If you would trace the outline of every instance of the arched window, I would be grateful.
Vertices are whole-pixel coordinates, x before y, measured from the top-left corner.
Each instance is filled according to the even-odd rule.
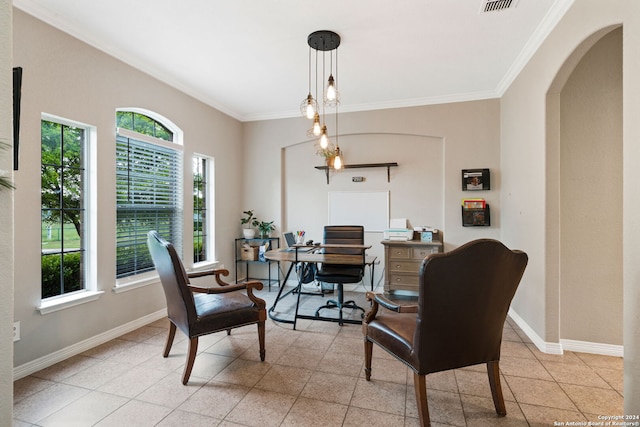
[[[176,247],[178,253],[182,253],[183,204],[183,149],[176,137],[177,128],[168,121],[153,113],[140,110],[129,109],[116,111],[116,192],[117,214],[116,247],[116,277],[121,278],[153,270],[154,266],[147,248],[146,242],[148,230],[156,230]]]
[[[126,129],[156,138],[171,142],[173,141],[173,132],[160,122],[144,114],[132,111],[117,111],[116,116],[116,127],[122,129]]]

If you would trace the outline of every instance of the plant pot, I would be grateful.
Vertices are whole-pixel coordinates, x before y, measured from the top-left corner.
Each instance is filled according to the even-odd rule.
[[[249,239],[251,239],[255,237],[255,229],[249,228],[243,228],[243,234],[244,238]]]
[[[259,235],[260,235],[260,238],[265,239],[265,238],[269,238],[270,236],[270,232],[263,232],[261,231]]]
[[[334,164],[335,156],[325,157],[326,165],[329,168],[333,168]]]

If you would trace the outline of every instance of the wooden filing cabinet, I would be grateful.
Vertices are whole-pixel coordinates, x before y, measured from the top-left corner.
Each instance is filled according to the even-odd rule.
[[[385,293],[392,293],[396,291],[411,291],[417,293],[418,289],[419,270],[422,261],[427,255],[444,251],[442,241],[424,242],[417,240],[404,241],[390,240],[383,240],[385,259],[385,276],[384,289]]]

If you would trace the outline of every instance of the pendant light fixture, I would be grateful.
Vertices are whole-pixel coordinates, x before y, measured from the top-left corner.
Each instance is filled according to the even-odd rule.
[[[335,135],[336,144],[336,148],[335,155],[333,163],[333,169],[338,170],[342,169],[343,163],[342,156],[338,142],[338,135],[337,130],[336,132],[336,137]],[[338,129],[338,104],[336,101],[335,109],[336,107],[335,118],[336,130]]]
[[[306,98],[301,102],[300,109],[303,116],[309,119],[313,119],[318,112],[318,105],[316,99],[314,99],[311,93],[311,79],[312,81],[311,72],[311,53],[312,55],[311,48],[309,50],[309,92]],[[316,65],[316,74],[317,72],[317,63]],[[317,87],[316,90],[317,93]]]
[[[320,147],[324,150],[328,149],[329,143],[329,142],[326,125],[323,125],[321,129],[320,140]]]
[[[325,105],[333,107],[339,103],[339,93],[337,89],[336,82],[333,76],[333,55],[331,55],[330,62],[330,74],[327,82],[327,86],[324,95],[324,100]],[[335,60],[336,66],[336,74],[337,76],[338,58],[336,49],[336,56]]]
[[[312,130],[311,128],[311,133],[315,136],[320,136],[321,132],[320,117],[318,112],[316,112],[314,116]]]
[[[307,134],[311,137],[319,137],[318,154],[334,160],[329,163],[335,169],[340,169],[343,165],[342,155],[337,144],[338,132],[338,114],[337,107],[339,103],[339,93],[337,89],[338,72],[337,49],[340,45],[341,39],[337,33],[327,30],[320,30],[310,34],[307,40],[309,47],[309,93],[301,104],[301,113],[306,117],[314,121]],[[334,146],[329,139],[325,118],[325,107],[335,108],[335,121],[336,125],[335,134],[336,143]],[[327,53],[329,57],[328,81],[325,78],[327,69],[325,59]],[[312,94],[312,80],[315,82],[315,99]],[[321,101],[318,96],[318,85],[322,88]],[[312,61],[312,51],[315,51],[315,61]],[[318,57],[318,52],[322,53],[321,64]],[[322,73],[318,72],[318,66],[322,66]],[[335,57],[335,78],[334,75],[334,55]],[[312,69],[315,73],[312,78]]]

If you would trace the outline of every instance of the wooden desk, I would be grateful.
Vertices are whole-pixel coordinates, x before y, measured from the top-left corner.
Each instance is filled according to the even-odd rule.
[[[297,318],[330,321],[338,321],[338,319],[316,316],[309,316],[298,314],[300,294],[324,296],[322,293],[302,292],[302,284],[299,280],[297,284],[287,292],[283,294],[287,281],[295,265],[302,262],[315,263],[324,263],[348,265],[369,265],[371,268],[371,286],[373,291],[374,281],[374,268],[377,257],[364,255],[364,251],[371,247],[367,245],[330,244],[314,245],[312,251],[304,252],[300,250],[289,251],[281,250],[273,250],[265,252],[265,258],[272,261],[287,262],[291,263],[280,288],[273,305],[268,311],[269,318],[279,322],[292,324],[295,331]],[[297,301],[293,320],[279,318],[273,313],[278,302],[283,298],[292,293],[297,293]],[[359,249],[363,250],[363,255],[333,254],[326,254],[319,252],[323,248]],[[299,245],[295,245],[295,249],[306,248],[310,246]]]

